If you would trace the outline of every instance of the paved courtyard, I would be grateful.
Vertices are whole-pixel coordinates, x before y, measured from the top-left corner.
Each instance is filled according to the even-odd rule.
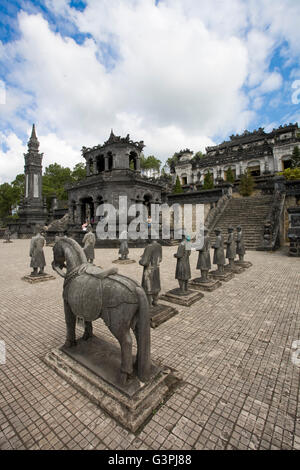
[[[254,266],[211,293],[205,293],[204,298],[189,308],[177,306],[180,313],[151,332],[153,360],[175,369],[182,378],[182,382],[168,401],[153,413],[153,417],[137,435],[127,431],[49,368],[42,360],[47,351],[64,343],[65,328],[62,299],[63,280],[56,275],[56,280],[32,285],[22,281],[21,277],[29,273],[29,240],[17,240],[8,245],[0,242],[0,339],[6,343],[6,364],[0,365],[0,449],[162,449],[300,449],[300,410],[299,405],[300,361],[293,343],[300,338],[300,260],[287,257],[283,253],[247,252],[246,257]],[[178,286],[174,276],[176,259],[172,256],[177,247],[163,248],[163,262],[161,267],[162,291]],[[96,250],[96,264],[106,268],[117,255],[117,250],[102,250]],[[137,264],[118,266],[120,272],[141,281],[142,267]],[[95,334],[114,340],[103,322],[95,322]],[[52,248],[46,247],[47,272],[51,274]],[[194,277],[198,274],[196,270],[197,252],[191,254],[191,265]],[[129,256],[138,261],[143,250],[132,249]]]

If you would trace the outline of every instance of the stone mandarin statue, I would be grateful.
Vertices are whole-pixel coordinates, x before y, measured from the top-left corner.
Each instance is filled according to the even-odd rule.
[[[145,248],[144,252],[139,262],[140,265],[144,267],[143,273],[142,284],[148,299],[149,306],[157,306],[158,296],[161,289],[160,278],[160,264],[162,260],[162,249],[161,245],[154,240],[153,241],[149,240],[149,244]]]
[[[220,273],[224,273],[225,258],[224,253],[224,242],[223,237],[219,228],[216,228],[214,231],[216,235],[216,237],[215,244],[211,247],[214,249],[214,253],[213,264],[215,264],[218,266],[218,270],[216,270]]]
[[[175,278],[178,280],[181,293],[185,295],[188,291],[188,282],[191,277],[191,274],[189,258],[191,253],[191,247],[190,236],[186,235],[183,235],[183,239],[181,243],[178,247],[177,253],[173,255],[177,260],[176,271]]]
[[[10,230],[7,228],[4,233],[5,242],[8,243],[12,243],[11,239],[10,241],[11,234]]]
[[[229,227],[228,230],[228,237],[226,243],[227,246],[226,251],[226,257],[229,261],[229,267],[233,268],[234,264],[234,259],[236,255],[236,246],[234,238],[234,229],[231,227]]]
[[[246,251],[244,242],[243,233],[241,226],[238,226],[237,228],[236,247],[236,253],[237,253],[239,257],[239,261],[242,262],[244,261],[244,256]]]
[[[87,227],[87,232],[84,237],[83,240],[84,247],[83,248],[84,251],[86,256],[89,263],[93,263],[95,256],[95,251],[94,249],[96,241],[96,238],[92,230],[92,226],[89,224]]]
[[[32,276],[44,275],[44,268],[46,264],[43,248],[45,244],[45,240],[44,235],[45,233],[43,229],[39,229],[38,233],[31,239],[30,248],[30,252],[29,254],[31,258],[30,268],[32,266],[33,270],[30,275]],[[39,267],[39,272],[37,271]]]
[[[204,239],[203,246],[201,249],[197,249],[195,250],[199,252],[197,265],[196,268],[200,270],[201,270],[201,278],[198,280],[201,282],[210,282],[208,278],[208,273],[211,268],[210,249],[210,240],[208,235],[208,231],[205,227],[204,232]]]
[[[120,235],[119,240],[120,238],[120,244],[119,253],[120,257],[119,259],[123,260],[127,260],[128,258],[129,251],[128,246],[128,233],[127,231],[123,231]]]

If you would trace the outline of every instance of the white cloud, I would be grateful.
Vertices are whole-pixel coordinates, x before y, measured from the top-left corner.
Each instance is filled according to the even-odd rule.
[[[23,154],[26,149],[22,142],[15,134],[11,132],[7,136],[0,132],[0,184],[6,182],[10,182],[15,179],[16,174],[23,173],[24,169],[24,159]],[[6,147],[4,152],[3,147]]]
[[[7,63],[6,104],[0,108],[0,119],[17,134],[23,133],[35,122],[46,165],[55,161],[65,166],[73,166],[81,160],[80,149],[82,145],[93,146],[106,140],[112,127],[117,134],[130,134],[134,140],[144,140],[146,145],[145,153],[165,159],[181,148],[189,147],[196,151],[212,144],[214,135],[227,135],[232,132],[239,132],[251,126],[263,104],[265,94],[279,90],[283,84],[280,70],[270,70],[271,59],[276,48],[285,41],[285,55],[291,61],[297,61],[300,44],[300,35],[296,18],[300,16],[300,2],[276,0],[225,0],[162,0],[156,8],[153,0],[89,0],[86,9],[82,12],[70,7],[68,0],[47,0],[46,5],[58,16],[58,24],[69,22],[63,36],[53,31],[42,14],[30,14],[23,12],[19,15],[20,38],[11,44],[0,44],[0,57]],[[68,36],[66,31],[76,30],[91,35],[81,45]],[[246,97],[244,85],[251,89]]]

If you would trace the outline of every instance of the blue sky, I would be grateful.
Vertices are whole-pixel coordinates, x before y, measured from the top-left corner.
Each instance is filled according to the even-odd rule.
[[[35,121],[41,149],[44,154],[44,166],[54,162],[71,167],[81,160],[80,147],[99,144],[106,140],[111,128],[119,135],[130,134],[134,140],[145,140],[145,155],[153,154],[163,161],[181,148],[190,147],[193,151],[204,150],[206,146],[223,141],[233,134],[264,127],[267,131],[282,124],[300,121],[300,33],[298,22],[300,15],[300,2],[296,0],[210,0],[100,0],[73,1],[62,0],[12,1],[2,0],[0,6],[0,182],[12,180],[16,174],[23,171],[23,156],[32,124]]]

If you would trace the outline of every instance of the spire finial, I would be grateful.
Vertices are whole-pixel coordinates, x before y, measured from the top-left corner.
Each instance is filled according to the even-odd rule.
[[[34,150],[38,151],[39,146],[39,142],[37,138],[35,128],[35,123],[34,125],[33,123],[31,136],[28,142],[28,146],[29,150]]]
[[[31,139],[34,138],[32,139],[37,139],[35,128],[35,124],[33,123],[32,128]]]

